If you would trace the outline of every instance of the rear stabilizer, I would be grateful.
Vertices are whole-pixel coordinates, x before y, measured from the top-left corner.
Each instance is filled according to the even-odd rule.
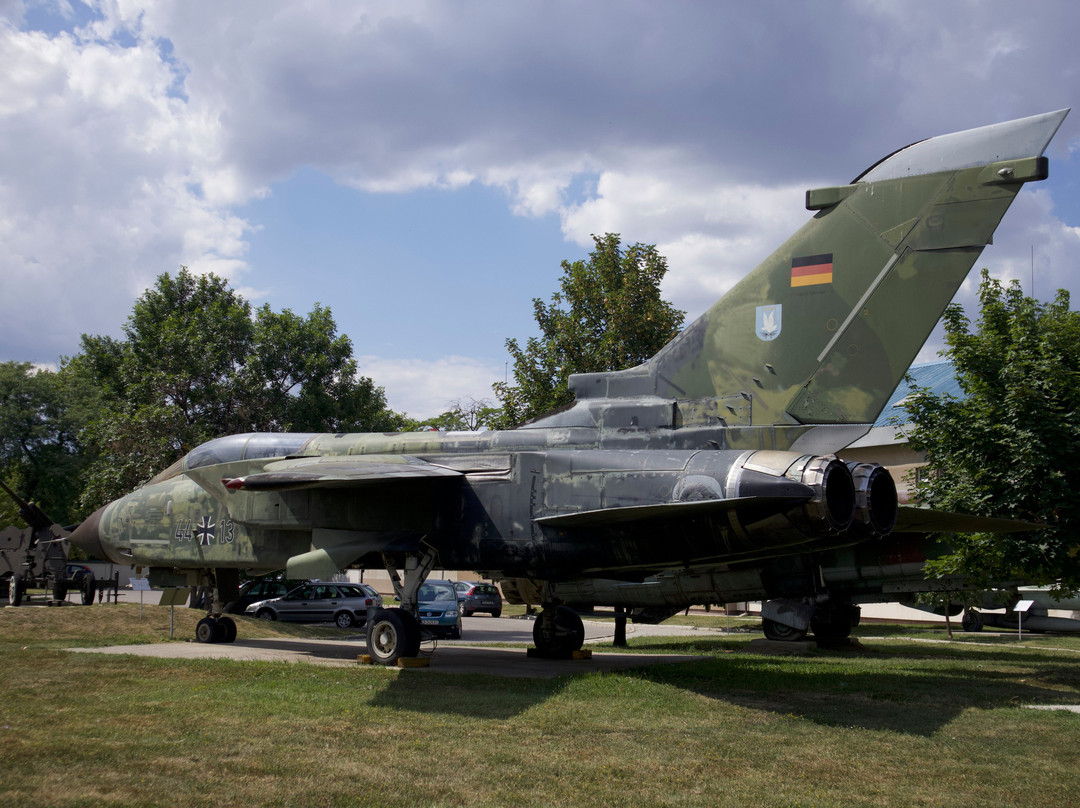
[[[745,426],[873,423],[1025,182],[1047,178],[1047,161],[1042,155],[1069,109],[927,139],[893,153],[848,185],[807,191],[807,206],[815,216],[649,362],[623,372],[574,375],[569,383],[579,399],[655,398],[678,401],[674,426]]]

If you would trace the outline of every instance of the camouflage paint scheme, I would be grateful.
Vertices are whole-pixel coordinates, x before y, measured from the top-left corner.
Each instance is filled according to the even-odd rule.
[[[832,455],[869,429],[1024,183],[1048,176],[1043,152],[1069,110],[924,140],[891,155],[846,185],[807,192],[810,221],[646,364],[625,371],[572,376],[575,404],[513,431],[470,433],[237,435],[205,443],[150,483],[95,513],[70,539],[109,560],[150,566],[159,583],[193,583],[196,575],[213,576],[227,590],[233,571],[287,569],[290,577],[322,577],[350,565],[405,569],[404,606],[430,566],[472,570],[501,582],[508,598],[543,603],[546,626],[560,601],[623,605],[663,615],[693,603],[768,598],[766,625],[778,639],[803,634],[817,616],[817,634],[843,634],[856,598],[919,576],[924,525],[898,504],[889,474],[871,463],[849,468]],[[938,514],[938,529],[974,529],[975,522]]]

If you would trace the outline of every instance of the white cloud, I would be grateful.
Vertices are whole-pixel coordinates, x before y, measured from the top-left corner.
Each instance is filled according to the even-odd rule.
[[[1080,71],[1072,40],[1080,14],[1075,3],[1046,0],[1016,16],[1014,2],[947,4],[735,2],[670,4],[660,15],[653,3],[488,2],[357,2],[261,0],[100,0],[48,4],[64,19],[96,18],[81,28],[54,34],[18,30],[25,4],[0,0],[0,62],[6,67],[0,91],[0,299],[7,305],[0,354],[45,361],[74,348],[78,332],[114,332],[152,277],[180,265],[220,272],[256,288],[273,288],[247,261],[257,226],[237,210],[307,165],[350,187],[381,193],[460,188],[474,181],[504,189],[519,216],[562,215],[565,238],[588,248],[590,233],[621,232],[626,240],[656,243],[671,265],[664,292],[693,316],[761,260],[806,218],[801,195],[808,186],[842,183],[890,150],[930,135],[1064,106]],[[1074,232],[1051,212],[1048,198],[1024,234],[1045,244],[1049,276],[1063,286],[1079,252]],[[1055,156],[1080,132],[1080,120],[1066,122]],[[1001,259],[1019,273],[1024,253],[1018,246]],[[1006,223],[1015,229],[1021,202]]]
[[[564,210],[563,230],[568,238],[582,245],[591,245],[591,235],[612,232],[632,235],[632,240],[656,244],[659,252],[668,259],[669,272],[662,287],[666,297],[688,313],[689,319],[695,318],[767,256],[810,217],[803,207],[805,186],[726,184],[718,176],[686,176],[685,170],[673,165],[671,170],[635,173],[603,172],[593,198]]]
[[[60,352],[74,352],[79,333],[115,333],[129,311],[132,300],[159,274],[183,263],[233,274],[243,270],[245,221],[210,201],[199,191],[200,161],[216,138],[214,128],[189,117],[187,105],[170,94],[175,76],[151,42],[129,47],[63,34],[52,37],[0,27],[0,60],[6,65],[6,79],[0,90],[0,146],[8,156],[0,167],[0,299],[5,302],[5,355],[51,361]]]
[[[453,401],[469,399],[495,401],[491,388],[492,384],[504,378],[504,366],[469,357],[445,356],[434,360],[406,359],[392,359],[375,356],[357,357],[359,374],[369,377],[386,391],[389,408],[421,420],[446,412]]]

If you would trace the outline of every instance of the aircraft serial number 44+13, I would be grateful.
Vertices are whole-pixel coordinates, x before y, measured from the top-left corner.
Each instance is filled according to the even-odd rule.
[[[390,569],[402,606],[379,611],[368,620],[368,647],[382,664],[416,654],[421,640],[416,594],[432,568],[471,570],[501,583],[508,600],[540,605],[533,636],[539,652],[559,654],[581,647],[582,621],[565,603],[625,606],[640,619],[661,619],[693,603],[762,600],[765,632],[772,639],[845,638],[858,619],[858,603],[915,585],[921,569],[921,537],[930,531],[1010,529],[1010,523],[901,507],[889,472],[873,463],[844,463],[834,456],[872,424],[1024,183],[1049,176],[1044,151],[1068,109],[927,139],[891,154],[847,184],[807,191],[810,220],[701,316],[645,364],[624,371],[571,376],[574,404],[515,430],[472,433],[336,434],[248,434],[223,437],[200,446],[138,490],[100,509],[70,534],[70,541],[104,560],[147,566],[155,586],[211,586],[213,602],[197,633],[203,641],[226,641],[236,634],[221,627],[223,604],[235,597],[240,571],[286,569],[289,578],[322,578],[350,565]]]

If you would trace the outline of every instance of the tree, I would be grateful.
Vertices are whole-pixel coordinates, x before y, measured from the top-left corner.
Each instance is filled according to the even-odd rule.
[[[493,424],[497,423],[502,414],[500,409],[491,407],[487,399],[477,400],[469,396],[468,400],[458,399],[449,402],[450,409],[437,416],[421,421],[410,422],[406,428],[412,431],[427,429],[435,429],[445,431],[475,431],[485,428],[492,428]]]
[[[0,362],[0,475],[9,486],[23,497],[38,504],[46,514],[62,523],[76,522],[76,502],[78,498],[80,472],[85,464],[78,435],[81,425],[78,405],[79,397],[65,385],[65,379],[51,370],[34,368],[30,363]],[[17,509],[6,495],[0,494],[0,525],[18,522]]]
[[[916,486],[919,499],[933,507],[989,516],[1007,516],[1047,524],[1045,529],[1032,533],[960,535],[950,542],[953,551],[927,566],[933,574],[963,574],[984,585],[1016,578],[1075,591],[1080,585],[1080,563],[1077,531],[1080,526],[1080,351],[1080,314],[1069,309],[1069,293],[1060,289],[1052,303],[1041,303],[1023,294],[1017,281],[1005,288],[984,270],[979,292],[981,310],[975,332],[959,306],[949,306],[944,317],[947,347],[943,354],[954,362],[964,398],[932,396],[925,388],[912,395],[906,404],[913,426],[908,436],[912,448],[925,454],[928,467]]]
[[[660,297],[659,286],[667,271],[666,259],[652,245],[634,244],[623,250],[618,233],[594,236],[595,248],[587,261],[562,261],[561,291],[553,294],[550,304],[534,298],[534,314],[542,336],[529,338],[524,349],[512,338],[505,343],[514,361],[514,386],[501,382],[493,387],[503,407],[502,427],[515,426],[574,400],[566,382],[570,374],[619,370],[638,365],[656,353],[681,330],[685,315]]]
[[[261,306],[252,317],[251,305],[223,279],[211,274],[195,275],[183,268],[174,276],[165,273],[136,302],[124,329],[124,340],[83,335],[82,353],[67,364],[63,371],[84,380],[101,392],[100,413],[86,426],[86,439],[96,453],[81,500],[87,509],[121,495],[163,469],[199,443],[221,435],[252,431],[383,431],[399,427],[405,419],[387,409],[384,393],[368,378],[358,377],[350,339],[338,334],[330,310],[319,305],[306,317]]]

